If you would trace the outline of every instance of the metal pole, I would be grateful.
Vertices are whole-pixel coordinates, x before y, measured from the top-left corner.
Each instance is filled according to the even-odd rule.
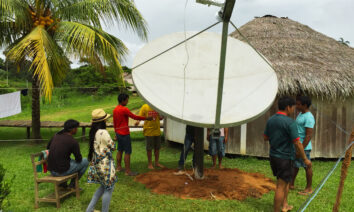
[[[194,151],[195,158],[194,156],[195,164],[195,170],[194,174],[196,179],[203,179],[204,177],[204,171],[203,173],[204,167],[204,128],[198,127],[194,127],[195,139],[195,146]]]
[[[220,62],[219,69],[218,89],[217,96],[216,114],[215,121],[215,128],[220,128],[220,117],[221,113],[222,101],[224,82],[225,63],[226,57],[227,42],[228,34],[228,24],[229,24],[233,9],[234,8],[235,0],[226,0],[224,8],[220,15],[223,21],[222,39],[221,46]]]
[[[220,119],[222,103],[223,90],[224,84],[224,75],[225,69],[226,51],[227,45],[228,27],[229,21],[224,21],[223,24],[222,36],[221,49],[220,61],[219,72],[218,86],[217,99],[216,111],[215,124],[215,128],[220,128]]]

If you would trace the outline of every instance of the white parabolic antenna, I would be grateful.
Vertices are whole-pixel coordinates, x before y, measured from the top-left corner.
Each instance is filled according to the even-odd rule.
[[[190,125],[205,127],[215,127],[216,117],[217,100],[221,43],[221,35],[213,32],[204,32],[199,35],[157,57],[134,69],[133,74],[133,80],[139,94],[156,110],[174,119]],[[278,87],[277,77],[273,69],[254,49],[247,44],[229,36],[227,46],[224,79],[219,127],[235,126],[253,120],[268,110],[276,96]],[[134,66],[138,65],[185,39],[184,31],[161,37],[147,44],[139,51],[134,60]],[[191,36],[193,32],[187,32],[187,37]]]

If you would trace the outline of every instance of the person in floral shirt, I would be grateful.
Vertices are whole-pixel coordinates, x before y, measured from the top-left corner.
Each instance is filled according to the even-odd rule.
[[[115,149],[115,144],[111,137],[106,129],[106,120],[112,115],[105,113],[104,109],[97,109],[92,112],[92,124],[89,135],[89,152],[88,157],[90,164],[88,174],[88,183],[96,183],[101,185],[96,191],[93,196],[86,210],[88,212],[92,212],[98,200],[102,197],[102,212],[108,212],[111,198],[117,178],[116,179],[114,160],[112,154]]]

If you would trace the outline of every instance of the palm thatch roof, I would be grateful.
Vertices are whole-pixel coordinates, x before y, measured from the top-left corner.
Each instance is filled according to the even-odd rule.
[[[332,100],[351,98],[354,96],[354,49],[312,29],[309,27],[287,18],[279,18],[270,16],[266,16],[261,18],[256,18],[239,28],[241,32],[257,50],[265,56],[273,65],[278,77],[279,83],[278,95],[295,95],[303,93],[309,95]],[[231,36],[244,41],[244,40],[236,30]]]

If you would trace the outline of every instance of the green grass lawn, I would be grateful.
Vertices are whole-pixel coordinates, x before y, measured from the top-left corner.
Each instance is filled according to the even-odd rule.
[[[117,183],[113,195],[111,203],[111,211],[189,211],[193,210],[206,211],[272,211],[272,205],[274,192],[270,192],[259,199],[249,198],[244,201],[228,200],[217,200],[212,201],[204,200],[182,200],[169,195],[161,195],[153,194],[141,184],[134,181],[132,177],[128,177],[123,174],[119,173]],[[29,155],[32,153],[39,152],[45,148],[46,143],[20,142],[0,142],[0,162],[7,170],[7,177],[8,179],[15,175],[11,193],[8,199],[10,204],[5,208],[5,211],[29,211],[34,210],[34,193],[33,172]],[[337,188],[339,180],[340,169],[337,169],[317,197],[311,204],[308,211],[331,211],[336,195]],[[273,177],[267,160],[261,160],[250,157],[239,157],[237,158],[227,158],[223,161],[225,166],[231,168],[238,168],[250,172],[259,172],[264,174],[269,177]],[[80,180],[80,186],[84,189],[79,200],[71,196],[62,201],[62,208],[58,211],[84,211],[90,201],[91,197],[98,185],[86,184],[86,175]],[[132,169],[142,173],[148,172],[146,160],[144,139],[141,133],[132,133],[133,142]],[[341,211],[354,211],[353,198],[354,183],[353,180],[354,168],[351,166],[345,186],[341,206]],[[180,150],[178,146],[170,147],[164,143],[161,152],[161,163],[171,168],[176,168]],[[317,185],[334,164],[333,162],[314,161],[313,165],[314,169],[314,185]],[[294,205],[296,210],[307,197],[297,195],[295,191],[291,191],[289,197],[289,203]],[[7,135],[1,134],[1,139],[14,138],[20,138],[21,132],[20,128],[13,130],[9,130]],[[55,210],[55,204],[45,203],[40,203],[40,208],[36,211],[50,211]],[[41,194],[52,192],[54,187],[48,184],[40,184]],[[305,184],[304,170],[300,172],[296,183],[299,188]],[[88,149],[88,142],[80,142],[82,154],[86,157]],[[205,154],[205,164],[207,168],[211,165],[210,158]],[[54,132],[49,130],[44,130],[43,137],[48,137]],[[100,209],[101,203],[99,203],[96,209]]]
[[[64,121],[68,119],[76,119],[81,122],[89,122],[91,119],[91,112],[95,109],[100,108],[104,109],[107,113],[112,114],[113,109],[115,108],[118,103],[117,99],[117,95],[110,95],[102,97],[95,95],[84,95],[77,93],[70,93],[68,98],[61,99],[57,96],[54,95],[51,103],[46,102],[41,104],[41,121]],[[12,120],[31,120],[31,112],[30,99],[27,95],[27,97],[22,97],[22,112],[14,116],[1,119]],[[140,108],[145,102],[139,97],[131,96],[129,100],[128,107],[132,110]]]
[[[263,195],[261,199],[249,198],[244,201],[228,200],[183,200],[170,195],[160,195],[154,194],[132,178],[119,173],[117,182],[111,202],[111,211],[272,211],[274,192]],[[33,172],[30,160],[30,154],[43,150],[47,142],[37,143],[26,141],[0,141],[0,162],[7,171],[6,180],[15,175],[5,211],[34,211],[34,191]],[[110,112],[117,103],[116,96],[110,96],[103,98],[86,96],[69,99],[64,104],[54,103],[42,107],[42,120],[63,121],[69,118],[73,118],[82,121],[89,121],[91,112],[94,108],[103,108]],[[323,188],[317,197],[310,205],[307,211],[331,211],[334,203],[339,182],[340,166]],[[94,192],[99,185],[86,184],[86,174],[80,181],[80,186],[84,189],[79,200],[73,195],[61,201],[61,208],[57,211],[84,211],[89,203]],[[225,158],[224,165],[229,168],[238,168],[250,172],[260,172],[273,179],[268,161],[250,157],[239,157],[235,158]],[[132,136],[133,142],[132,169],[141,173],[148,172],[144,139],[142,133],[136,131]],[[349,170],[341,203],[341,211],[349,212],[354,210],[353,198],[354,194],[354,169],[352,164]],[[180,151],[180,146],[163,144],[161,151],[161,163],[170,168],[177,168]],[[314,187],[318,184],[336,162],[314,160],[313,164],[314,174],[313,181]],[[26,128],[0,128],[0,140],[15,139],[23,139],[26,135]],[[289,203],[297,209],[305,201],[306,197],[297,195],[297,191],[291,191],[289,195]],[[40,203],[40,207],[37,211],[56,211],[55,203]],[[300,190],[306,183],[304,171],[300,170],[296,185]],[[138,97],[131,97],[129,107],[132,109],[140,107],[143,103]],[[11,118],[21,120],[30,119],[30,110],[25,108],[24,112]],[[42,137],[47,139],[60,129],[42,129]],[[45,194],[53,191],[53,186],[49,184],[40,184],[41,194]],[[81,153],[86,157],[88,150],[88,142],[80,141]],[[211,167],[210,157],[205,154],[205,167]],[[100,210],[101,202],[95,208]],[[192,159],[190,153],[188,160]],[[80,130],[77,135],[81,135]],[[191,161],[186,164],[190,165]]]

